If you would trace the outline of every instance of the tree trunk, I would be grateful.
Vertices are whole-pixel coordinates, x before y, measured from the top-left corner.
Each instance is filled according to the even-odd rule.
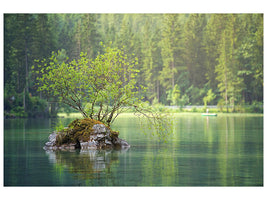
[[[174,60],[173,60],[173,62],[172,62],[172,89],[174,89],[174,68],[175,66],[174,66]],[[174,58],[173,58],[174,59]]]
[[[159,103],[160,94],[159,93],[159,80],[157,80],[157,97]]]
[[[23,107],[25,112],[26,110],[26,95],[25,97],[26,93],[25,91],[26,89],[24,87],[23,92]]]
[[[226,41],[225,30],[224,33],[224,66],[225,64],[224,68],[224,72],[225,84],[225,100],[227,112],[228,114],[228,87],[227,72],[227,61],[226,57],[227,59],[226,50],[226,43],[225,39]]]

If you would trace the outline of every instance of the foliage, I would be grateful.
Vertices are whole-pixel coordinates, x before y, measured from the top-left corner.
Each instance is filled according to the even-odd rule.
[[[26,115],[31,112],[31,101],[38,103],[29,96],[38,98],[47,102],[46,106],[38,106],[43,112],[50,111],[46,116],[56,115],[58,109],[57,98],[53,97],[46,100],[44,92],[38,91],[35,84],[36,80],[41,74],[34,74],[35,69],[29,67],[35,64],[34,60],[46,58],[48,62],[52,52],[61,49],[65,49],[60,60],[65,62],[66,66],[75,65],[70,63],[74,59],[78,62],[81,58],[81,52],[85,52],[92,61],[105,51],[100,41],[106,44],[112,42],[111,47],[121,49],[124,45],[124,51],[127,55],[127,59],[133,61],[136,56],[138,61],[133,69],[141,71],[135,78],[137,87],[144,86],[147,90],[138,89],[138,97],[151,102],[156,97],[161,104],[168,105],[173,101],[168,98],[168,91],[172,91],[177,83],[180,91],[180,98],[185,100],[179,105],[201,105],[210,88],[217,97],[209,103],[218,104],[222,98],[226,106],[238,109],[245,105],[251,105],[255,102],[263,102],[263,14],[4,14],[4,21],[4,105],[5,113],[18,112],[22,115]],[[48,73],[47,65],[43,67],[43,71]],[[10,100],[14,95],[15,101]]]
[[[104,53],[99,55],[93,60],[89,60],[83,52],[79,59],[70,61],[66,58],[62,60],[58,58],[62,57],[62,51],[55,53],[53,52],[51,57],[47,60],[38,61],[37,68],[33,66],[36,74],[41,74],[37,76],[38,84],[38,90],[49,97],[53,96],[63,103],[80,112],[85,119],[89,118],[96,121],[97,120],[110,126],[119,114],[133,107],[135,112],[141,118],[143,117],[150,121],[149,125],[155,129],[155,134],[159,135],[164,141],[166,136],[172,130],[168,127],[169,122],[165,116],[145,106],[138,97],[138,90],[145,89],[141,85],[137,86],[135,78],[139,71],[133,68],[139,63],[136,57],[131,61],[122,49],[107,47],[104,46]]]
[[[39,87],[38,90],[43,92],[48,96],[55,96],[59,98],[59,100],[82,113],[84,117],[89,117],[92,119],[96,119],[110,125],[114,120],[124,109],[126,107],[134,105],[137,100],[135,97],[137,92],[136,82],[135,78],[137,74],[138,70],[134,69],[134,65],[138,63],[137,58],[129,62],[126,55],[122,50],[115,48],[105,47],[104,53],[99,55],[93,60],[89,60],[83,52],[78,60],[73,59],[70,63],[66,60],[62,62],[57,58],[61,56],[61,52],[53,53],[48,61],[42,60],[38,66],[38,70],[34,71],[37,74],[41,73],[41,77],[37,77]],[[88,105],[86,111],[85,108],[85,103]],[[96,110],[96,106],[100,106],[98,110]]]
[[[204,39],[204,31],[206,24],[206,18],[204,14],[191,14],[186,22],[184,26],[184,63],[187,68],[188,74],[188,78],[192,85],[196,87],[202,88],[204,85],[206,81],[205,74],[206,71],[204,67],[205,65],[205,61],[206,55],[203,43]]]
[[[206,96],[203,98],[204,106],[208,106],[206,105],[217,97],[216,96],[212,91],[212,89],[208,90],[207,96]]]
[[[245,107],[245,112],[252,113],[263,113],[263,104],[260,102],[255,101],[251,104],[253,105],[249,105]]]
[[[171,105],[176,106],[180,106],[180,109],[182,109],[184,105],[185,106],[188,102],[189,104],[189,97],[185,94],[181,96],[181,93],[180,88],[176,83],[174,87],[172,90],[167,91],[167,101],[168,99],[171,103]]]
[[[141,126],[141,127],[145,125],[146,126],[143,130],[148,129],[151,131],[152,136],[158,136],[159,140],[164,141],[162,142],[167,142],[167,137],[172,133],[173,123],[171,119],[171,117],[169,113],[165,113],[157,110],[157,108],[149,106],[149,104],[145,103],[140,103],[139,105],[135,107],[135,111],[134,113],[139,119]],[[147,134],[146,132],[143,133]]]
[[[161,74],[160,81],[161,79],[161,84],[167,89],[165,90],[174,89],[175,83],[175,76],[177,76],[178,70],[178,68],[181,64],[181,55],[180,57],[182,47],[181,42],[181,28],[179,18],[181,16],[174,14],[165,14],[163,18],[164,18],[163,25],[164,28],[162,34],[162,38],[161,42],[162,52],[161,54],[163,62],[164,67],[160,73]]]
[[[180,95],[180,90],[178,85],[176,84],[173,89],[171,95],[171,97],[172,103],[170,104],[175,105],[179,105]]]
[[[45,111],[47,107],[47,103],[44,99],[40,99],[40,98],[36,96],[34,97],[30,95],[32,94],[26,93],[27,94],[22,93],[18,93],[10,91],[7,88],[4,93],[5,109],[6,113],[4,114],[8,117],[47,117],[48,113]],[[23,98],[25,98],[27,109],[27,110],[24,109],[23,102]]]
[[[153,108],[156,112],[169,113],[170,112],[166,107],[166,106],[161,103],[158,103],[160,102],[156,99],[158,98],[154,98],[154,99],[151,106],[153,107]],[[146,105],[147,108],[149,105]]]
[[[64,126],[60,118],[59,121],[55,124],[54,129],[58,132],[63,131],[64,130]]]
[[[181,109],[187,104],[189,103],[189,96],[188,98],[187,94],[185,94],[180,98],[179,103]]]
[[[47,117],[48,115],[48,111],[46,110],[47,106],[47,101],[44,99],[40,99],[39,97],[35,97],[29,96],[28,105],[27,114],[28,112],[28,117]]]

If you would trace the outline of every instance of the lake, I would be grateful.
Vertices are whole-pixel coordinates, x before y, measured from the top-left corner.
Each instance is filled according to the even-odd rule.
[[[263,186],[263,115],[252,115],[220,114],[216,117],[205,117],[198,114],[176,114],[172,117],[174,122],[172,134],[167,139],[166,143],[159,141],[158,137],[145,134],[139,124],[138,119],[132,115],[126,114],[119,117],[113,125],[111,129],[120,131],[120,138],[125,139],[131,146],[129,150],[114,151],[79,150],[69,151],[44,151],[43,146],[48,140],[48,136],[53,130],[53,125],[56,119],[4,119],[4,186]],[[65,126],[74,119],[65,117],[62,121]]]

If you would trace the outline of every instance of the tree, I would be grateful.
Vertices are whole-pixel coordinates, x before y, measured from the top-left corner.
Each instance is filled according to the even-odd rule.
[[[103,55],[99,55],[93,60],[89,60],[83,52],[81,54],[79,59],[68,62],[68,60],[60,61],[59,57],[63,54],[59,51],[58,53],[52,53],[52,55],[48,61],[44,60],[38,63],[39,72],[38,68],[34,73],[42,73],[41,77],[37,77],[39,85],[38,90],[44,92],[48,96],[57,96],[59,100],[77,110],[85,117],[89,117],[103,122],[109,125],[121,112],[125,108],[133,105],[138,102],[135,96],[137,90],[135,86],[136,82],[135,78],[138,71],[133,68],[138,63],[137,60],[128,61],[127,56],[121,49],[106,47]]]
[[[228,110],[228,101],[229,97],[228,96],[229,78],[230,73],[228,65],[228,57],[226,47],[227,46],[226,41],[226,37],[225,30],[222,37],[222,39],[221,50],[219,59],[218,60],[219,64],[216,66],[216,70],[215,70],[217,73],[218,74],[216,78],[219,82],[218,87],[220,91],[222,96],[225,100],[225,104],[227,107],[227,112]]]
[[[242,98],[244,102],[252,103],[252,99],[258,101],[262,101],[263,93],[263,33],[263,20],[262,15],[254,14],[248,14],[246,15],[242,15],[240,20],[241,28],[241,42],[237,50],[237,55],[240,65],[238,73],[244,80],[245,87],[246,89],[242,91]]]
[[[219,51],[218,45],[219,46],[221,39],[221,33],[224,28],[225,30],[225,15],[221,14],[212,14],[209,18],[207,22],[207,24],[205,28],[205,32],[203,40],[204,40],[204,47],[206,55],[205,65],[206,67],[205,72],[206,70],[205,75],[207,79],[209,82],[210,87],[214,90],[218,89],[217,88],[218,83],[216,79],[215,67],[218,63]]]
[[[143,27],[142,34],[143,32],[142,39],[142,66],[141,71],[143,75],[143,79],[147,88],[147,92],[146,95],[147,99],[151,101],[156,98],[158,101],[160,98],[160,87],[159,80],[160,72],[162,69],[162,65],[161,50],[159,44],[161,32],[158,27],[155,26],[155,21],[159,21],[157,16],[152,16],[147,18],[146,19],[145,24]]]
[[[30,71],[29,67],[31,62],[31,58],[33,47],[33,33],[32,29],[35,29],[35,19],[33,15],[27,14],[16,14],[18,15],[10,14],[6,14],[5,17],[5,52],[5,83],[12,82],[13,88],[18,93],[22,93],[23,97],[22,103],[23,105],[24,111],[27,111],[27,96],[29,93],[29,77]],[[14,85],[16,83],[16,89],[15,89]]]
[[[222,97],[226,105],[251,104],[255,101],[263,102],[263,14],[257,14],[125,14],[4,14],[4,78],[5,100],[5,111],[9,112],[13,109],[29,113],[31,97],[37,96],[42,100],[44,92],[37,92],[34,79],[42,74],[33,74],[29,66],[33,65],[35,59],[49,58],[52,52],[63,48],[71,60],[79,61],[81,52],[85,52],[90,59],[95,59],[99,53],[105,53],[98,41],[102,41],[106,44],[112,42],[111,47],[122,48],[124,45],[124,51],[127,55],[127,60],[133,60],[138,56],[138,64],[134,67],[140,71],[135,78],[139,91],[138,95],[151,102],[156,97],[160,103],[169,104],[166,92],[174,88],[175,84],[179,85],[181,96],[187,95],[191,105],[200,105],[210,88],[216,95],[215,103]],[[51,108],[58,103],[52,103],[56,98],[49,98]],[[146,91],[140,89],[139,84],[148,87]],[[11,100],[14,96],[16,103]],[[70,64],[69,60],[64,62]]]
[[[164,67],[160,73],[161,73],[161,84],[167,89],[165,90],[173,89],[175,85],[175,76],[177,76],[178,71],[178,67],[181,66],[181,33],[181,29],[179,21],[179,15],[175,14],[168,14],[164,15],[164,28],[162,32],[162,39],[161,43],[162,49],[162,58]]]
[[[184,58],[185,64],[189,73],[189,79],[192,84],[196,87],[203,87],[206,82],[206,81],[205,72],[206,74],[205,66],[205,62],[206,54],[203,43],[204,43],[203,37],[204,35],[204,28],[206,25],[206,16],[203,14],[191,14],[184,27]]]
[[[174,87],[172,90],[167,91],[167,100],[171,102],[171,105],[176,106],[180,105],[180,109],[182,109],[182,107],[188,103],[189,103],[189,96],[188,98],[187,94],[181,95],[181,91],[179,86],[176,83]]]
[[[176,83],[172,91],[171,96],[172,103],[170,104],[175,105],[179,105],[180,98],[181,94],[180,93],[180,89],[178,85]]]
[[[207,94],[208,95],[203,98],[204,106],[206,107],[208,103],[215,99],[216,95],[212,92],[212,89],[208,90]]]
[[[82,20],[81,25],[82,26],[81,31],[81,47],[82,51],[87,53],[87,54],[90,58],[94,58],[96,57],[100,47],[99,44],[101,40],[98,32],[97,25],[97,14],[83,14],[81,17]]]
[[[37,77],[38,83],[38,90],[43,92],[48,96],[56,96],[63,103],[77,110],[82,114],[84,118],[91,118],[102,122],[109,126],[113,123],[117,116],[128,109],[134,109],[136,115],[143,121],[143,116],[147,119],[151,127],[155,129],[155,133],[162,139],[165,140],[167,135],[171,132],[170,121],[165,115],[156,112],[150,107],[143,106],[141,100],[137,94],[139,90],[137,87],[136,76],[139,71],[134,68],[138,63],[138,59],[129,60],[123,49],[113,48],[104,46],[104,53],[99,55],[93,60],[88,59],[85,53],[81,53],[79,60],[68,61],[68,58],[60,60],[61,52],[55,53],[53,52],[51,57],[47,60],[43,60],[37,64],[37,69],[33,68],[37,74],[41,73],[41,77]]]
[[[227,112],[229,103],[233,106],[233,111],[235,108],[235,102],[241,102],[242,92],[245,88],[244,82],[244,78],[240,70],[240,66],[237,54],[237,50],[239,45],[240,40],[240,36],[239,19],[237,15],[227,15],[226,19],[227,21],[226,26],[221,36],[221,43],[219,47],[220,55],[218,59],[218,64],[215,69],[217,75],[216,79],[219,81],[218,87],[221,92],[221,96],[225,99],[225,104],[227,107]]]

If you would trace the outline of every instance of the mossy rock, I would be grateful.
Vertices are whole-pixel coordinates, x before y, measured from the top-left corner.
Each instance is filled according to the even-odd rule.
[[[110,130],[110,128],[106,126],[101,122],[93,119],[87,118],[83,118],[85,119],[77,119],[71,122],[68,126],[68,127],[58,133],[56,141],[56,145],[58,146],[64,144],[76,143],[81,141],[85,142],[89,141],[91,136],[94,132],[93,127],[95,124],[102,124],[107,128]],[[113,134],[114,132],[114,136],[118,136],[118,132],[112,131]]]
[[[123,149],[131,147],[126,141],[119,138],[119,132],[111,130],[108,126],[99,121],[88,118],[83,119],[77,119],[72,122],[65,128],[61,131],[50,134],[49,139],[44,148],[46,150],[69,149],[74,149],[78,148],[83,149]]]

